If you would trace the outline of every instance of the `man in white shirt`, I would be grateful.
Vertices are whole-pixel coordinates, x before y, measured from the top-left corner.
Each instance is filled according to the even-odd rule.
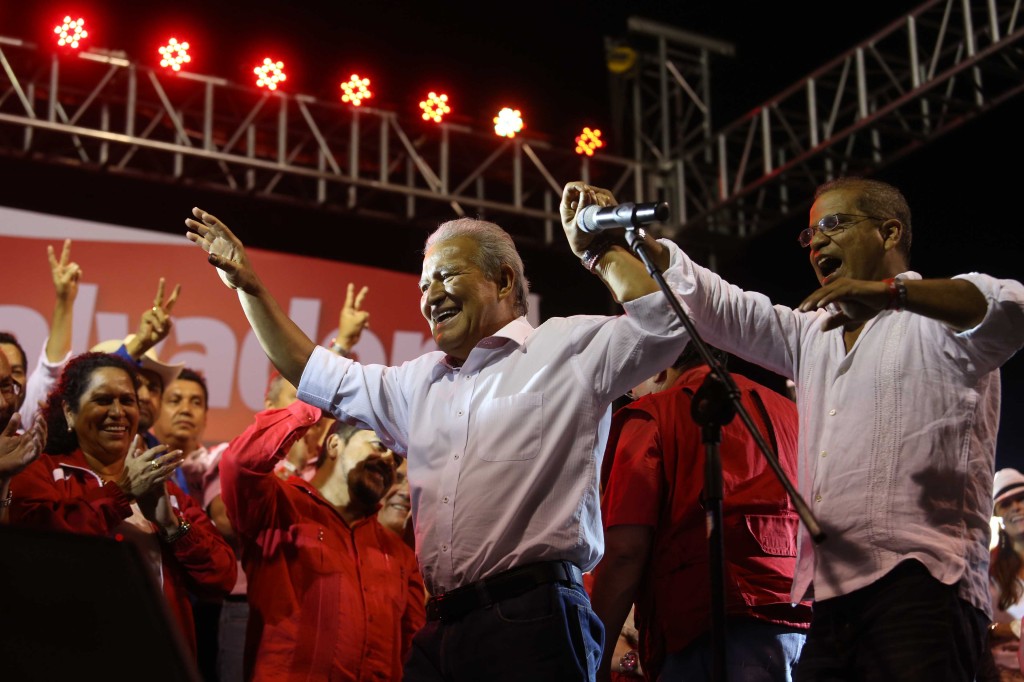
[[[574,224],[577,210],[589,204],[607,205],[611,195],[576,181],[565,186],[561,208],[563,226],[573,250],[625,306],[626,315],[553,318],[534,329],[526,319],[528,286],[511,236],[492,223],[467,218],[442,224],[427,240],[421,279],[421,309],[439,349],[396,367],[361,364],[319,348],[286,316],[252,269],[237,238],[215,217],[197,208],[186,224],[226,284],[237,289],[241,304],[267,354],[282,374],[298,386],[298,399],[329,411],[338,419],[375,431],[388,448],[407,456],[418,562],[430,595],[427,624],[417,635],[403,675],[406,681],[592,680],[600,658],[603,628],[590,607],[580,574],[593,568],[603,553],[597,479],[608,433],[611,401],[676,357],[686,342],[685,333],[645,268],[624,246],[607,241],[597,244]]]
[[[911,235],[910,209],[900,191],[886,183],[860,178],[841,178],[819,187],[810,214],[810,226],[799,235],[820,285],[796,309],[774,304],[761,294],[741,290],[693,262],[673,244],[653,256],[707,342],[794,380],[799,414],[799,490],[827,536],[817,547],[802,527],[792,601],[814,595],[813,618],[795,680],[973,680],[990,614],[987,578],[994,455],[999,416],[1000,366],[1024,345],[1024,286],[973,272],[950,279],[926,279],[908,270]]]

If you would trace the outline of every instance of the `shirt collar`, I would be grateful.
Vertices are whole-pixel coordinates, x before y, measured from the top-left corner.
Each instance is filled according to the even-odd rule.
[[[518,346],[522,346],[534,329],[525,316],[521,316],[508,323],[492,335],[481,339],[473,350],[482,349],[490,351],[503,347],[510,342],[514,343]],[[466,363],[459,364],[455,362],[446,353],[439,362],[446,368],[455,371]]]

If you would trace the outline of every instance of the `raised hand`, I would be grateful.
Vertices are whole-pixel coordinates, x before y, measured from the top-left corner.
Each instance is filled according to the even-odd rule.
[[[583,231],[576,224],[577,215],[586,205],[595,204],[602,206],[610,206],[616,203],[614,197],[610,191],[588,185],[582,181],[571,181],[564,186],[562,199],[560,205],[560,212],[563,228],[571,249],[577,256],[582,258],[585,250],[596,236]],[[621,234],[625,231],[617,231]]]
[[[368,287],[364,286],[355,295],[354,283],[348,283],[346,297],[339,316],[338,334],[335,340],[336,344],[340,346],[348,353],[358,342],[364,329],[369,327],[370,312],[360,309],[368,292]]]
[[[126,348],[131,356],[138,359],[147,351],[168,336],[172,328],[173,324],[171,313],[180,293],[181,285],[176,285],[170,296],[165,301],[165,279],[161,277],[152,307],[142,313],[138,330],[135,337],[131,341]]]
[[[8,478],[21,471],[37,458],[44,448],[47,436],[47,426],[41,412],[37,412],[30,428],[20,435],[17,432],[21,424],[21,416],[15,412],[0,436],[0,478]]]
[[[197,207],[192,212],[196,219],[188,218],[185,223],[189,230],[187,237],[203,249],[208,255],[208,261],[218,269],[218,273],[225,285],[232,289],[239,289],[254,295],[259,287],[259,281],[248,260],[242,244],[226,225],[214,216]]]
[[[47,247],[49,262],[57,299],[73,303],[77,296],[79,284],[82,274],[82,270],[78,264],[70,261],[71,239],[65,239],[59,261],[52,246]]]

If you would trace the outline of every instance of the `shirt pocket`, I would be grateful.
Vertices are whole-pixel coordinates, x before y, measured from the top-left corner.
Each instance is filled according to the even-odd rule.
[[[544,418],[543,393],[520,393],[488,400],[479,407],[473,429],[472,451],[480,459],[493,462],[530,460],[536,458],[541,449]]]

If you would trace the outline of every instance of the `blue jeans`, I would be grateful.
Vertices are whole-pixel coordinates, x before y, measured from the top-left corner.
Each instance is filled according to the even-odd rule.
[[[798,682],[897,680],[901,682],[971,682],[974,678],[986,639],[988,619],[982,612],[959,597],[957,585],[946,585],[934,578],[920,562],[908,559],[874,583],[851,593],[815,603],[812,623],[796,674]]]
[[[538,586],[521,595],[472,612],[460,619],[449,622],[429,621],[414,637],[411,650],[404,667],[403,682],[523,682],[593,682],[601,659],[604,628],[592,609],[584,588],[551,583]]]
[[[240,682],[244,679],[243,670],[243,664],[246,632],[249,613],[249,604],[245,601],[237,601],[225,600],[221,610],[219,628],[219,646],[217,666],[219,682]]]
[[[726,623],[726,679],[730,682],[791,682],[793,669],[799,659],[805,639],[805,631],[788,626],[775,624],[751,618],[729,618]],[[657,682],[688,682],[712,679],[712,654],[709,636],[705,635],[682,650],[668,655]]]

